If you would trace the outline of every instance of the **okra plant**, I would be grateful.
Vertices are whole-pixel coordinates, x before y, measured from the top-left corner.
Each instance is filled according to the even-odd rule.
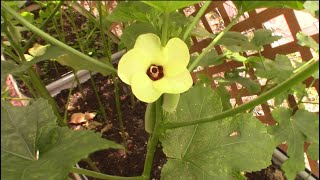
[[[282,166],[288,180],[294,179],[297,173],[304,170],[304,142],[310,143],[308,154],[314,160],[319,160],[319,119],[317,114],[304,109],[302,99],[308,95],[308,90],[318,78],[318,58],[319,50],[318,43],[308,36],[300,32],[296,36],[298,44],[313,49],[317,56],[294,68],[285,54],[277,54],[273,60],[261,56],[262,47],[278,40],[282,37],[273,35],[272,31],[265,29],[255,30],[252,38],[230,30],[244,13],[260,8],[287,8],[306,11],[319,18],[319,1],[233,1],[239,12],[222,31],[214,34],[197,25],[201,17],[213,1],[119,1],[115,9],[110,13],[102,2],[98,2],[98,17],[96,18],[76,2],[55,1],[45,5],[48,9],[37,19],[29,12],[18,13],[18,2],[1,2],[1,53],[6,55],[6,60],[1,62],[1,178],[10,180],[27,179],[67,179],[70,172],[82,174],[101,179],[149,179],[156,147],[160,142],[168,159],[161,172],[161,179],[245,179],[244,173],[260,170],[270,165],[273,152],[278,145],[285,142],[288,146],[288,158]],[[148,104],[145,113],[145,129],[149,134],[144,170],[140,176],[132,177],[113,176],[75,167],[75,163],[95,151],[109,148],[126,149],[125,143],[121,145],[101,138],[101,134],[87,130],[81,131],[73,131],[66,127],[66,117],[62,117],[55,102],[32,67],[38,63],[49,59],[70,67],[75,71],[86,70],[97,72],[110,77],[115,83],[119,79],[131,87],[133,95],[139,100]],[[57,33],[61,31],[57,25],[57,17],[65,13],[62,5],[75,8],[90,20],[94,30],[86,32],[83,41],[81,34],[76,30],[80,51],[69,46],[61,34],[48,34],[40,29],[52,20]],[[14,107],[7,100],[4,83],[8,73],[18,77],[24,81],[33,96],[28,105],[24,107]],[[194,82],[191,75],[197,67],[217,66],[225,61],[239,61],[243,66],[224,73],[224,76],[213,78],[199,75]],[[252,95],[259,94],[255,99],[238,106],[232,106],[226,86],[236,82],[240,84]],[[251,113],[252,109],[270,99],[276,101],[271,114],[278,124],[271,126],[266,126]],[[90,43],[85,43],[97,28],[101,32],[104,59],[91,56],[87,49]],[[198,54],[190,55],[191,36],[209,39],[211,43]],[[111,62],[111,41],[126,49],[126,52],[120,60],[116,69]],[[282,106],[289,93],[298,96],[299,111]],[[113,22],[121,23],[124,27],[120,42],[108,31]],[[247,73],[253,68],[255,76],[268,80],[263,91],[257,81],[241,76],[241,72]],[[197,3],[202,3],[201,8],[195,16],[186,17],[180,10]],[[23,40],[20,35],[21,31],[28,31],[35,34],[31,39]],[[123,127],[118,91],[116,98],[119,121]],[[307,88],[303,81],[312,75],[315,81]],[[32,45],[36,37],[43,39],[48,44]],[[213,47],[218,45],[223,46],[225,50],[222,54],[218,54]],[[258,52],[248,57],[244,54],[249,51]],[[218,84],[216,88],[210,88],[214,79]],[[74,21],[72,15],[69,20]]]

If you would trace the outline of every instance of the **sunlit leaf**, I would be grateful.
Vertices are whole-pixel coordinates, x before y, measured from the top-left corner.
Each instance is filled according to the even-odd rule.
[[[266,44],[268,44],[273,43],[273,42],[278,40],[281,39],[281,36],[273,36],[272,33],[274,33],[270,30],[266,29],[259,29],[254,31],[254,36],[252,40],[250,41],[253,43],[258,47],[260,47]]]
[[[29,53],[33,56],[40,56],[44,55],[47,49],[47,46],[44,46],[36,43],[33,47],[28,50]]]
[[[298,44],[300,44],[302,46],[306,46],[311,48],[315,50],[315,51],[319,51],[319,45],[314,39],[307,35],[302,32],[298,32],[296,35],[296,36],[298,40]]]
[[[25,12],[27,11],[21,13],[22,18],[23,16],[28,22],[32,23],[34,20],[34,14],[30,12]]]
[[[25,70],[31,67],[32,65],[42,61],[49,60],[55,60],[59,62],[60,64],[65,65],[71,67],[76,70],[86,70],[95,71],[100,73],[104,75],[107,75],[111,73],[105,68],[94,64],[76,55],[70,53],[64,49],[61,48],[56,46],[48,46],[45,54],[36,57],[29,61],[22,64],[21,69]],[[111,66],[111,63],[110,65],[109,61],[107,65]]]
[[[309,1],[305,1],[303,5],[306,10],[311,14],[317,18],[319,18],[319,1],[315,1],[307,0]]]

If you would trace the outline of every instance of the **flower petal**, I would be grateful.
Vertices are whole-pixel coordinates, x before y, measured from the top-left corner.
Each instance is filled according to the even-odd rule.
[[[132,49],[123,55],[119,62],[118,67],[118,72],[117,72],[120,79],[127,84],[131,84],[131,80],[134,74],[138,73],[139,72],[143,72],[145,73],[151,64],[150,62],[143,53],[143,52],[137,49]]]
[[[144,102],[149,103],[156,101],[161,95],[164,92],[159,91],[153,87],[153,85],[154,81],[153,81],[147,76],[145,72],[141,72],[143,73],[138,73],[134,75],[131,81],[132,91],[135,96],[140,100]]]
[[[185,67],[184,70],[178,74],[174,76],[170,77],[165,75],[162,79],[158,80],[153,82],[153,86],[159,91],[166,93],[175,94],[182,93],[186,91],[192,86],[193,82],[193,80],[190,73],[189,72]]]
[[[152,64],[159,65],[163,65],[166,63],[165,58],[163,58],[162,48],[160,38],[156,35],[151,33],[147,33],[147,34],[140,35],[137,39],[135,45],[134,44],[134,49],[140,49],[144,54],[150,60]]]
[[[190,56],[189,51],[187,46],[181,39],[177,38],[171,38],[165,47],[164,50],[164,56],[167,60],[167,64],[164,65],[164,74],[168,76],[173,76],[180,73],[184,71],[184,70],[188,64],[190,59]]]

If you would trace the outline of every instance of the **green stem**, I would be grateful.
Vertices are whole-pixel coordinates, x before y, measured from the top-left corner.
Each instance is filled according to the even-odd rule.
[[[222,32],[218,34],[216,38],[205,48],[202,52],[193,62],[189,67],[188,70],[191,72],[196,66],[204,56],[204,55],[208,53],[212,48],[223,36],[235,23],[236,25],[237,20],[240,18],[241,14],[238,14],[232,21]]]
[[[191,32],[192,30],[198,22],[199,21],[201,17],[204,13],[208,7],[211,3],[213,1],[206,1],[205,3],[200,9],[197,14],[194,18],[192,22],[188,27],[185,32],[183,37],[183,41],[187,41],[186,40]]]
[[[124,124],[123,122],[121,109],[120,98],[119,90],[118,81],[116,78],[116,75],[112,74],[112,77],[114,85],[115,99],[117,112],[119,125],[120,126],[121,136],[123,141],[123,145],[126,147],[127,147],[127,143],[126,145],[127,139],[125,133]],[[101,1],[98,2],[99,20],[99,24],[101,36],[102,38],[105,55],[107,55],[108,59],[109,59],[110,63],[112,63],[111,54],[111,50],[109,47],[109,39],[107,40],[105,36],[104,29],[102,23],[102,12],[101,5],[102,5]],[[107,43],[108,41],[108,45]]]
[[[98,27],[94,26],[90,33],[88,33],[90,34],[86,36],[86,41],[84,42],[88,43],[91,37],[97,28]],[[88,44],[85,45],[88,46]]]
[[[72,93],[74,86],[74,84],[76,81],[75,77],[72,82],[71,87],[69,90],[68,96],[67,98],[67,102],[65,106],[65,110],[64,114],[63,123],[67,124],[67,120],[68,108],[70,101]]]
[[[96,172],[99,172],[100,174],[100,171],[96,165],[95,165],[90,157],[83,159],[90,167],[90,168]]]
[[[165,12],[164,17],[164,23],[162,31],[162,39],[161,37],[162,46],[165,46],[167,42],[168,36],[168,30],[169,16],[169,12]]]
[[[36,94],[35,90],[30,83],[29,80],[28,80],[24,77],[23,76],[19,76],[19,77],[25,84],[30,92],[34,98],[38,97],[37,92]]]
[[[150,136],[148,141],[146,158],[145,161],[144,166],[144,170],[142,176],[143,176],[145,180],[149,180],[150,178],[154,156],[158,142],[160,133],[161,132],[163,128],[162,127],[163,123],[162,122],[162,115],[161,98],[160,98],[155,102],[156,116],[156,120],[153,132]]]
[[[64,49],[69,51],[71,53],[80,57],[97,66],[102,67],[108,70],[112,73],[116,73],[117,71],[116,69],[111,66],[108,65],[101,62],[86,55],[63,43],[54,38],[48,34],[44,32],[30,23],[26,20],[20,15],[18,14],[4,2],[2,3],[1,4],[2,9],[10,14],[23,25],[28,28],[35,33],[41,37],[45,40],[51,43]]]
[[[304,64],[300,67],[294,70],[293,72],[296,73],[298,72],[310,64],[314,61],[316,61],[316,59],[314,56],[313,58]]]
[[[70,172],[81,174],[85,174],[84,175],[100,179],[107,180],[141,180],[142,178],[141,176],[131,177],[124,177],[108,175],[92,171],[80,168],[72,167],[70,170]]]
[[[59,37],[60,41],[63,41],[61,42],[65,43],[65,38],[60,31],[58,26],[57,21],[55,17],[54,16],[52,20],[54,21],[52,21],[54,26],[54,28]]]
[[[85,96],[82,86],[77,75],[77,71],[73,70],[74,77],[77,83],[77,85],[82,96],[84,99]]]
[[[130,96],[130,100],[132,108],[135,107],[135,98],[133,94],[131,87],[130,89],[131,91]]]
[[[314,61],[306,67],[285,81],[276,86],[265,93],[261,94],[260,96],[249,102],[243,104],[237,107],[208,117],[192,121],[185,122],[181,122],[167,123],[164,127],[168,129],[181,127],[210,122],[214,121],[238,114],[254,107],[264,102],[289,89],[299,82],[301,82],[312,75],[315,72],[319,69],[319,61]]]
[[[55,15],[56,13],[60,8],[62,6],[64,2],[64,0],[61,0],[54,9],[49,16],[43,23],[40,27],[40,29],[44,28],[50,21]],[[30,38],[26,44],[23,49],[23,52],[25,52],[31,45],[35,39],[36,38],[36,34],[33,34]]]
[[[107,118],[104,107],[101,100],[98,92],[98,88],[97,88],[91,72],[90,70],[90,81],[94,90],[96,98],[98,102],[99,106],[99,108],[104,118],[105,123],[107,120]],[[73,29],[75,32],[76,36],[81,52],[83,53],[85,52],[85,48],[81,40],[80,36],[78,32],[78,29],[74,22],[74,17],[72,12],[71,11],[71,16],[68,16],[66,12],[65,15],[69,20],[71,24]],[[84,97],[84,93],[83,93],[81,84],[82,83],[78,82],[78,85],[83,97]],[[79,81],[77,77],[78,76],[75,76],[77,79]],[[69,9],[70,11],[70,7],[68,7]]]
[[[103,116],[105,122],[107,122],[107,118],[105,110],[103,107],[103,105],[99,96],[97,87],[96,86],[95,82],[93,78],[92,73],[93,72],[89,71],[90,75],[91,84],[94,86],[92,86],[96,97],[99,105],[99,108]]]
[[[121,132],[122,140],[123,140],[123,144],[126,148],[127,146],[127,139],[125,134],[124,123],[123,123],[121,107],[120,100],[119,90],[118,81],[115,76],[116,75],[112,74],[112,78],[114,83],[115,96],[116,106],[118,117],[119,124]]]
[[[54,61],[52,62],[55,70],[58,77],[60,77],[60,74],[57,67],[56,62],[57,61]]]

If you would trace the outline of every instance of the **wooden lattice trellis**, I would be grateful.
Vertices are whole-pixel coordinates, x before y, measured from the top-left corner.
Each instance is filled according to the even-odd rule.
[[[252,11],[242,17],[238,23],[231,28],[231,31],[244,32],[253,29],[262,29],[264,23],[276,17],[283,16],[285,19],[284,23],[287,21],[288,29],[292,35],[293,41],[273,48],[271,45],[265,45],[261,54],[265,57],[273,60],[277,54],[282,54],[286,55],[292,53],[299,52],[303,61],[309,61],[313,56],[309,48],[298,45],[295,35],[302,30],[298,22],[298,21],[293,9],[270,8],[262,11]],[[230,11],[230,1],[213,1],[201,18],[201,22],[208,31],[214,33],[212,28],[218,28],[217,24],[212,24],[206,15],[214,12],[219,13],[226,27],[231,21],[227,11]],[[223,72],[239,67],[243,66],[243,64],[235,61],[229,61],[217,66],[207,68],[196,73],[204,73],[210,77]],[[239,105],[244,103],[243,97],[249,96],[248,92],[243,88],[239,89],[236,83],[232,83],[230,90],[231,98],[234,98],[237,104]],[[263,115],[255,116],[264,123],[272,125],[276,123],[275,122],[271,115],[271,111],[268,103],[261,104]],[[211,41],[211,39],[198,40],[196,37],[192,37],[193,44],[190,50],[190,53],[198,52],[199,54]],[[311,172],[319,178],[319,166],[317,161],[312,160],[307,157]],[[298,110],[297,103],[293,95],[289,95],[288,100],[289,106],[294,109],[294,111]],[[201,5],[197,4],[192,7],[187,9],[195,9],[191,15],[195,16],[199,10]],[[313,85],[314,86],[319,96],[319,80],[317,79]],[[311,37],[319,43],[319,30]],[[307,87],[308,87],[314,79],[311,77],[304,81]],[[257,79],[252,70],[249,73],[250,78],[254,80]],[[221,46],[216,46],[215,48],[220,55],[222,51]],[[281,149],[286,152],[287,148],[287,145],[280,145]],[[255,95],[259,96],[263,90],[265,85],[261,85],[261,91]],[[309,144],[305,143],[305,153],[307,150]],[[192,74],[195,81],[196,79],[196,74]],[[258,54],[250,54],[254,56]],[[187,15],[188,11],[184,13]]]

